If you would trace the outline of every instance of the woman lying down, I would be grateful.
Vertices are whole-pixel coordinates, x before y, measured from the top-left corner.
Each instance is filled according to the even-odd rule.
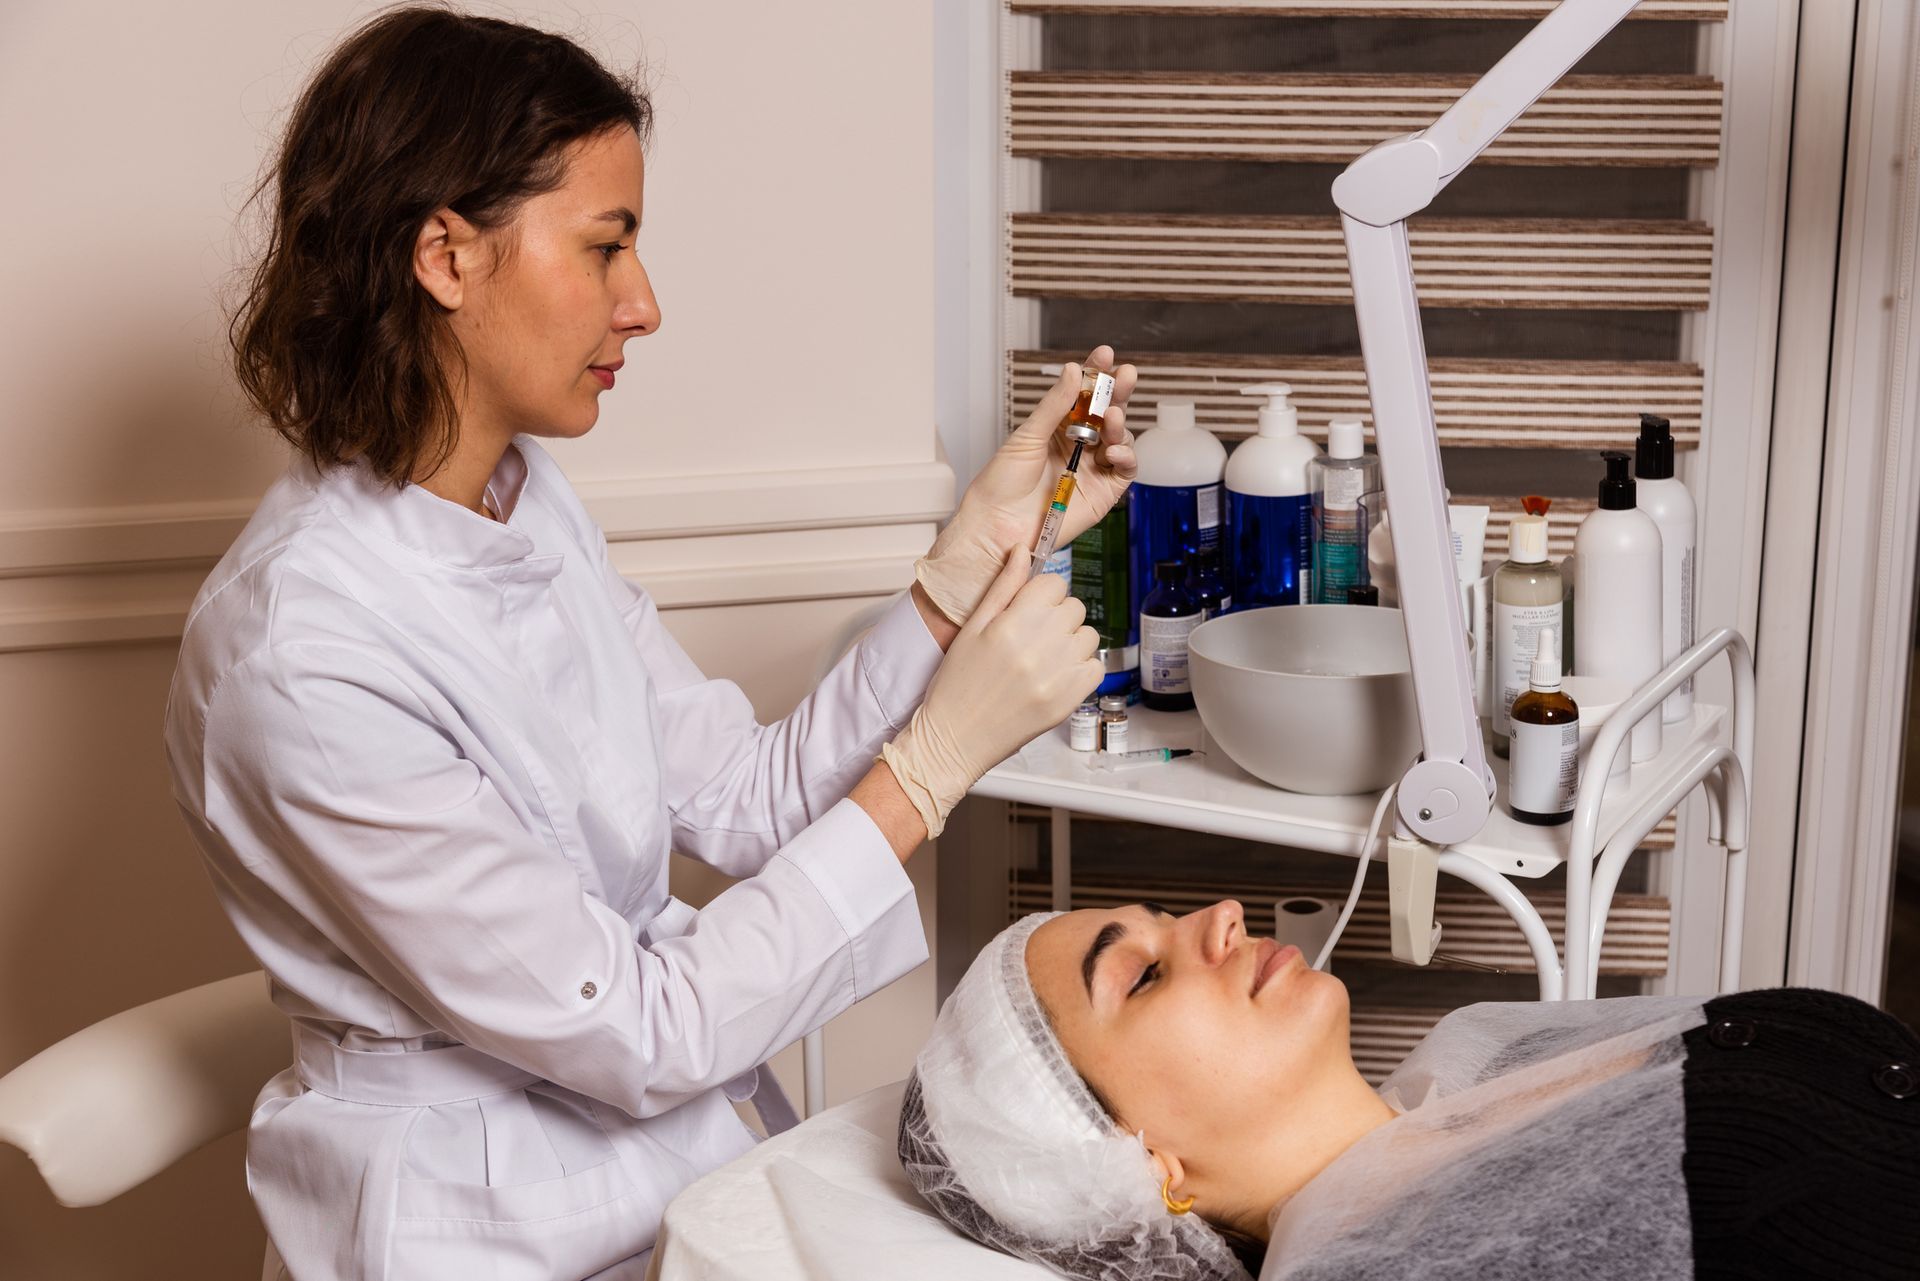
[[[1247,937],[1240,905],[1226,902],[1177,918],[1151,905],[1024,918],[983,950],[945,1006],[905,1092],[898,1148],[910,1181],[950,1223],[981,1242],[1071,1276],[1112,1280],[1205,1278],[1597,1278],[1920,1277],[1920,1042],[1900,1023],[1851,997],[1797,989],[1719,997],[1475,1005],[1446,1017],[1377,1092],[1362,1080],[1348,1053],[1348,996],[1337,978],[1307,968],[1297,949]]]

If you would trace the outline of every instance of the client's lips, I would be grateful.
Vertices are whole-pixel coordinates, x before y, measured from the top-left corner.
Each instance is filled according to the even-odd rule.
[[[1291,944],[1282,946],[1271,939],[1261,939],[1256,945],[1254,960],[1254,977],[1250,995],[1257,996],[1274,974],[1300,954],[1299,949]]]

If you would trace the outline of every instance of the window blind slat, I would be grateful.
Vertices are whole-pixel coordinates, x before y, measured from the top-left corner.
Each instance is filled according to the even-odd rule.
[[[1343,163],[1383,140],[1426,127],[1474,83],[1467,76],[1014,72],[1010,87],[1009,145],[1014,156]],[[1550,93],[1483,155],[1478,163],[1547,165],[1712,166],[1718,162],[1724,93],[1710,77],[1571,77]]]
[[[1337,221],[1331,218],[1017,213],[1011,216],[1008,284],[1014,294],[1035,297],[1096,297],[1347,305],[1351,299],[1344,241]],[[1689,311],[1706,309],[1710,296],[1714,233],[1702,223],[1663,220],[1615,221],[1432,218],[1410,225],[1416,282],[1423,306]]]
[[[1352,17],[1438,19],[1540,19],[1552,10],[1559,0],[1010,0],[1009,11],[1018,14],[1041,15],[1215,16],[1234,17],[1263,16],[1302,18]],[[1728,17],[1730,0],[1642,0],[1630,19],[1721,22]]]
[[[1641,412],[1659,413],[1671,419],[1681,449],[1699,447],[1704,380],[1699,366],[1678,362],[1607,362],[1435,359],[1430,364],[1439,441],[1447,447],[1589,450],[1632,446]],[[1304,431],[1323,440],[1328,421],[1337,416],[1370,417],[1364,369],[1358,357],[1233,356],[1151,352],[1125,352],[1141,373],[1132,411],[1136,426],[1149,427],[1160,399],[1192,399],[1198,404],[1201,420],[1226,440],[1241,438],[1256,428],[1257,401],[1238,393],[1242,387],[1275,380],[1292,384]],[[1009,422],[1022,421],[1054,380],[1040,371],[1046,366],[1084,357],[1084,352],[1017,351],[1007,354]]]

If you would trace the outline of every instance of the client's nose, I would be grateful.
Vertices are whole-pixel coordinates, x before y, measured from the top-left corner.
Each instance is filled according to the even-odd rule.
[[[1203,955],[1208,964],[1217,964],[1233,954],[1245,937],[1244,910],[1239,902],[1230,899],[1221,901],[1207,910],[1203,917],[1202,944]]]

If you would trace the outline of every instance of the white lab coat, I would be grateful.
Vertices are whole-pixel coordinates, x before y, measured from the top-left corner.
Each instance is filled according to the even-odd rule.
[[[418,487],[384,488],[365,467],[292,463],[199,593],[188,618],[164,726],[175,791],[223,904],[293,1021],[296,1064],[263,1089],[249,1129],[248,1183],[274,1245],[297,1281],[566,1279],[638,1275],[670,1197],[754,1143],[728,1101],[752,1090],[757,1064],[927,957],[911,883],[875,825],[844,796],[921,699],[941,652],[905,597],[790,717],[762,728],[735,684],[705,679],[663,627],[651,600],[610,568],[604,539],[549,454],[520,436],[489,486],[507,520],[500,524]],[[670,847],[744,878],[697,914],[667,895]]]

